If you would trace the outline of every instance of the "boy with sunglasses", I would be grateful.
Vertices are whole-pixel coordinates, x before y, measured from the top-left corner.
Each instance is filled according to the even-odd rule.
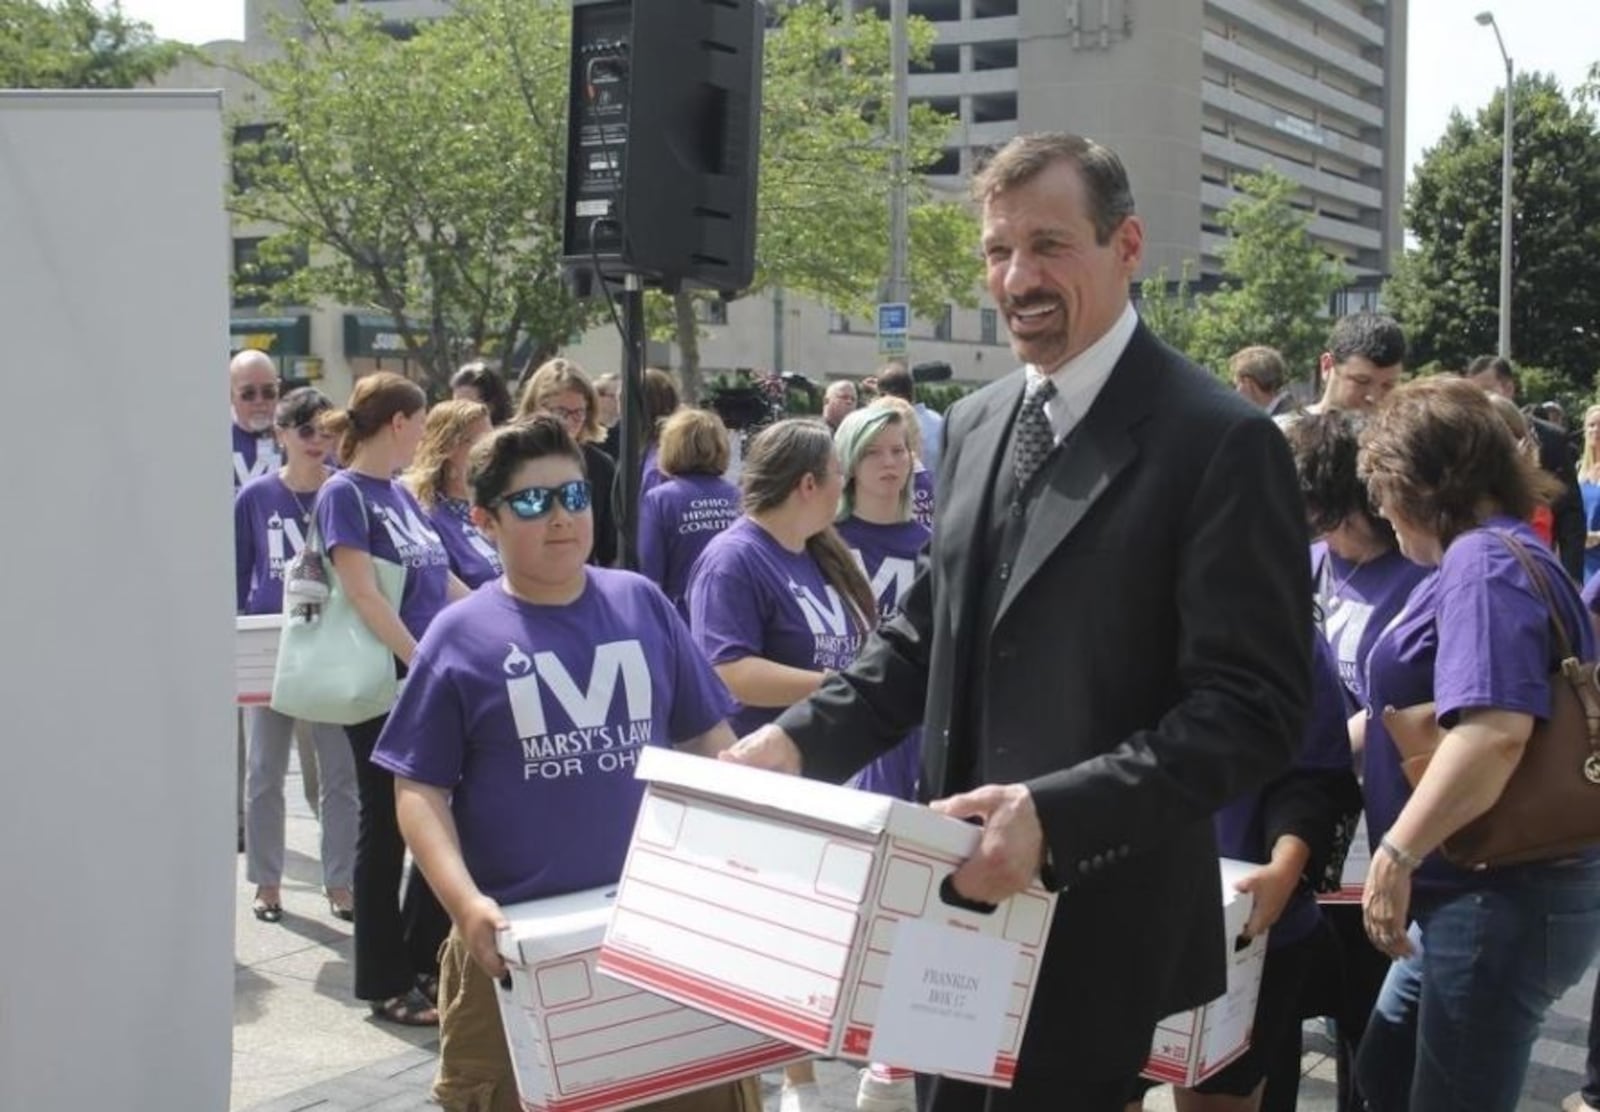
[[[499,549],[505,575],[439,615],[418,644],[405,687],[371,758],[396,777],[397,814],[406,842],[454,924],[441,958],[441,1053],[432,1097],[446,1110],[515,1111],[519,1102],[491,978],[505,974],[495,935],[506,924],[500,906],[613,884],[620,875],[643,788],[632,774],[642,745],[669,745],[711,755],[735,741],[725,721],[729,698],[663,593],[641,575],[587,565],[594,529],[582,452],[557,418],[541,415],[497,430],[474,449],[470,466],[474,523]],[[671,1103],[678,1108],[755,1112],[761,1106],[754,1084],[716,1086]]]
[[[229,368],[232,421],[232,452],[234,487],[236,491],[248,481],[275,472],[283,462],[273,435],[274,415],[280,391],[277,369],[270,356],[260,351],[245,349],[232,358]]]

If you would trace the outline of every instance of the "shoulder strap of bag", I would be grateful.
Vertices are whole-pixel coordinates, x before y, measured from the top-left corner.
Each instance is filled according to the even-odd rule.
[[[1575,652],[1546,575],[1519,540],[1506,532],[1495,530],[1494,535],[1498,537],[1512,553],[1530,577],[1548,610],[1551,625],[1553,626],[1561,662],[1575,658]]]
[[[323,544],[320,530],[318,510],[322,499],[329,487],[339,476],[333,475],[328,477],[318,491],[313,506],[310,525],[306,540],[306,546],[325,558],[328,555]],[[362,516],[364,529],[370,533],[370,522],[364,494],[352,483],[351,485],[357,495]]]

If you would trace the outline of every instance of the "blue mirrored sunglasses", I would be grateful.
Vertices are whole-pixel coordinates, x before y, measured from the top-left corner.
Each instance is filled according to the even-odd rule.
[[[587,480],[573,480],[554,487],[535,486],[508,493],[496,500],[496,505],[506,504],[520,520],[529,521],[544,517],[551,512],[557,499],[568,513],[576,514],[586,511],[591,507],[591,488]]]

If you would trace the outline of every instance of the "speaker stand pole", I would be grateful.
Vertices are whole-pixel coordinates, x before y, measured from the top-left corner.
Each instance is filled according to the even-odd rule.
[[[615,495],[621,566],[636,571],[639,565],[637,544],[643,446],[646,439],[643,383],[646,359],[646,334],[643,284],[639,274],[627,274],[620,300],[623,327],[622,405],[620,447]]]

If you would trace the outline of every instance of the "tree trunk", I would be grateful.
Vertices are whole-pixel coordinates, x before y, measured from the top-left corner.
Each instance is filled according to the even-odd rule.
[[[698,345],[698,326],[695,314],[694,298],[690,292],[680,289],[673,294],[673,301],[675,324],[675,337],[680,353],[679,382],[682,400],[689,405],[698,404],[701,392],[700,371],[700,357]]]

